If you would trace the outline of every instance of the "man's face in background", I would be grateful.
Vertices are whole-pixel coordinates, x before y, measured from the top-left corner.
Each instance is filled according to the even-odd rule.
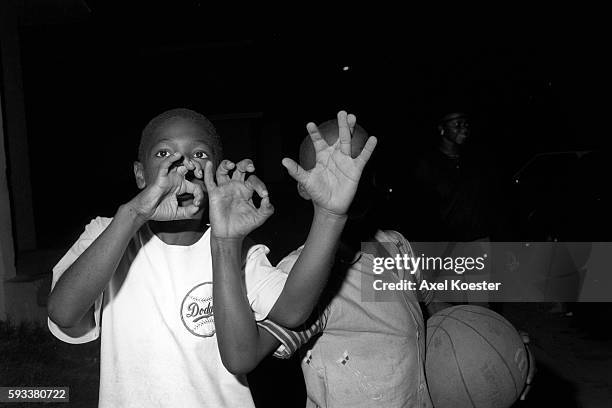
[[[445,116],[440,125],[440,132],[443,137],[458,145],[462,145],[469,137],[470,133],[468,116],[462,113],[452,113]]]

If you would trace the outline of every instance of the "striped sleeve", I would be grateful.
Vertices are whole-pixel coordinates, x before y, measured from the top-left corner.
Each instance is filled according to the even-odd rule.
[[[289,358],[305,344],[311,339],[323,331],[326,321],[326,313],[323,313],[315,322],[301,330],[294,331],[286,328],[268,319],[256,322],[258,326],[264,329],[277,339],[281,344],[274,353],[274,357],[285,359]]]

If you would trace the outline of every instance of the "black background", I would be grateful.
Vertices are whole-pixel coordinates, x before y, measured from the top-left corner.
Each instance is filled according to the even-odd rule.
[[[496,160],[508,178],[537,152],[602,149],[605,143],[603,68],[605,38],[588,19],[559,20],[546,13],[537,18],[523,12],[523,19],[501,22],[502,12],[469,20],[449,12],[444,17],[407,10],[386,13],[382,19],[366,13],[340,17],[324,12],[303,21],[290,16],[243,22],[227,14],[216,14],[201,2],[187,1],[157,5],[132,3],[120,6],[102,2],[89,2],[91,13],[76,23],[26,25],[21,29],[22,59],[37,237],[40,248],[67,248],[93,214],[112,216],[118,205],[130,199],[135,193],[132,171],[140,131],[152,117],[169,108],[189,107],[211,117],[225,141],[226,157],[236,160],[249,155],[279,201],[295,191],[279,162],[284,155],[296,157],[306,122],[330,119],[341,108],[357,113],[359,122],[381,140],[376,155],[380,188],[392,187],[396,198],[407,194],[406,171],[411,158],[435,138],[435,119],[450,109],[466,109],[474,113],[472,148],[481,150]]]

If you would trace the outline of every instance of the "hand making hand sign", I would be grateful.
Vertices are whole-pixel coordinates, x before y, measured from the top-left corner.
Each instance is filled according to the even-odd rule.
[[[189,171],[193,171],[196,178],[202,178],[201,165],[196,162],[185,158],[179,167],[175,165],[184,157],[177,152],[163,159],[159,166],[155,180],[150,185],[146,185],[143,175],[137,176],[138,185],[144,190],[135,198],[135,209],[145,220],[162,221],[171,221],[191,218],[199,211],[204,197],[201,181],[194,180],[190,181],[185,177]],[[192,198],[192,202],[181,206],[179,198],[188,195]]]
[[[245,158],[236,165],[228,160],[224,160],[217,169],[217,183],[213,177],[212,163],[206,163],[204,174],[205,185],[209,198],[209,215],[212,237],[222,239],[242,239],[252,231],[263,224],[273,213],[274,209],[270,202],[265,184],[256,175],[250,175],[245,181],[245,174],[255,170],[252,161]],[[254,204],[252,198],[255,191],[262,199],[258,209]],[[233,170],[231,178],[228,173]]]
[[[282,163],[287,169],[289,173],[299,184],[301,189],[309,195],[315,205],[335,215],[345,215],[355,195],[362,172],[375,148],[377,141],[376,137],[370,136],[362,150],[356,158],[351,157],[351,136],[356,123],[356,115],[348,114],[343,110],[337,114],[339,138],[331,145],[327,143],[314,123],[308,123],[307,128],[315,149],[316,161],[314,168],[305,170],[293,160],[288,158],[283,159]]]

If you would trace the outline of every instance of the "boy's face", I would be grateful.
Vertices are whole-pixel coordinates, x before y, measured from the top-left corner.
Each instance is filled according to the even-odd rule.
[[[138,187],[142,189],[155,182],[161,164],[164,159],[176,152],[182,153],[182,158],[177,161],[173,167],[179,164],[183,164],[186,160],[190,160],[203,170],[207,161],[214,160],[212,156],[212,150],[209,146],[209,137],[205,131],[188,120],[176,119],[157,130],[152,136],[146,147],[143,162],[135,162],[135,169],[136,179]],[[193,172],[189,172],[185,177],[190,181],[201,186],[206,191],[203,180],[193,177]],[[193,196],[179,197],[179,203],[184,206],[192,203]],[[200,218],[202,214],[200,210],[197,214]]]

